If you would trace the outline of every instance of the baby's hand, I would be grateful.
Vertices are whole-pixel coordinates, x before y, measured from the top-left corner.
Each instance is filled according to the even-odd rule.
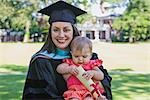
[[[87,80],[91,79],[94,75],[94,72],[92,71],[86,71],[82,76]]]
[[[95,100],[108,100],[105,96],[101,95]]]
[[[76,76],[77,74],[78,76],[79,70],[77,68],[77,66],[73,65],[70,66],[71,70],[70,68],[70,73]]]

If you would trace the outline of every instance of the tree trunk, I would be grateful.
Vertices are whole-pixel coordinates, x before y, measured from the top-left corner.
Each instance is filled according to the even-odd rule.
[[[134,43],[135,42],[135,38],[133,37],[129,37],[129,43]]]
[[[25,34],[24,37],[23,42],[29,42],[30,40],[30,30],[29,32],[30,26],[30,21],[28,20],[26,24]]]

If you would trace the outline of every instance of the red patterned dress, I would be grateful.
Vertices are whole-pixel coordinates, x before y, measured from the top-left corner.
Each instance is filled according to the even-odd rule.
[[[80,100],[84,100],[82,99],[89,95],[90,96],[92,96],[91,92],[87,90],[87,88],[78,80],[80,79],[78,79],[73,75],[71,75],[67,80],[67,84],[68,90],[64,92],[64,93],[63,95],[65,100],[68,100],[72,98],[78,98]],[[87,64],[82,65],[84,69],[84,70],[88,71],[86,70],[91,70],[95,67],[100,67],[102,64],[102,60],[97,59],[95,60],[89,60],[91,61]],[[74,65],[73,64],[75,65],[78,66],[80,65],[75,64],[74,63],[72,59],[64,59],[64,62],[70,65]],[[101,90],[99,91],[103,91],[105,90]]]

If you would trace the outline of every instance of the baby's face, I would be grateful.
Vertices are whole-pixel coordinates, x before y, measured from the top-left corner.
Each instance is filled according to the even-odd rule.
[[[79,50],[73,50],[71,51],[73,62],[76,64],[80,64],[78,65],[82,64],[86,64],[90,61],[92,53],[90,49],[86,48],[81,51]]]

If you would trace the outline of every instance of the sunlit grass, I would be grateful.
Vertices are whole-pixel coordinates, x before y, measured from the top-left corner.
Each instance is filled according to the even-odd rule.
[[[6,73],[4,72],[8,73],[9,71],[9,73],[14,72],[20,72],[24,73],[27,72],[27,68],[28,70],[27,66],[13,65],[0,65],[0,72],[2,73]]]
[[[0,75],[0,100],[21,100],[21,97],[24,83],[25,77],[25,75]]]
[[[133,71],[129,69],[117,69],[109,72],[113,79],[112,82],[112,86],[113,100],[148,100],[150,97],[150,80],[149,78],[150,74],[132,74],[127,72],[129,71]],[[25,80],[26,74],[27,68],[26,66],[8,65],[3,65],[5,66],[0,66],[0,68],[5,68],[11,71],[20,72],[24,73],[22,74],[17,75],[13,74],[10,74],[0,75],[0,100],[21,100],[23,88]],[[120,71],[123,73],[118,73]]]
[[[116,100],[148,100],[150,97],[150,80],[149,78],[150,74],[131,74],[124,72],[126,73],[120,74],[114,73],[112,74],[111,72],[112,78],[113,76],[112,87],[113,99]]]

